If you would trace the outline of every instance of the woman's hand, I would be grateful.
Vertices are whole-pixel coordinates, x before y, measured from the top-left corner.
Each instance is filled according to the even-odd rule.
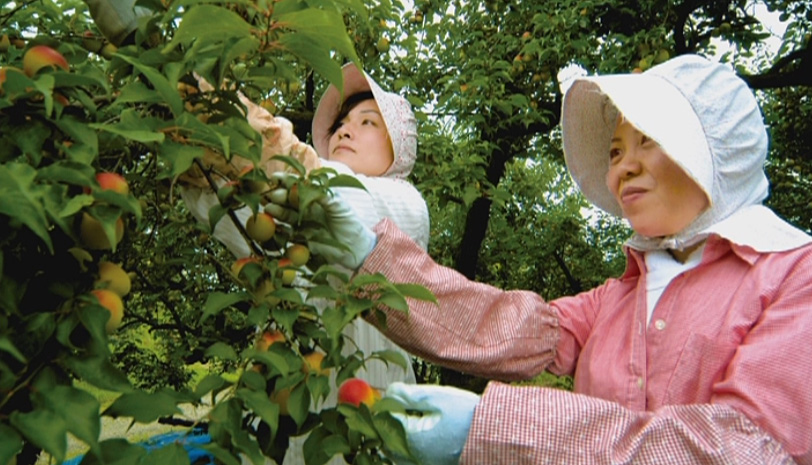
[[[404,425],[410,449],[418,464],[447,465],[458,465],[471,426],[474,411],[480,400],[479,395],[465,390],[447,386],[407,384],[396,382],[387,387],[386,397],[393,398],[404,404],[407,410],[416,414],[392,414]],[[403,458],[395,458],[398,464],[405,465],[413,462]]]
[[[330,192],[313,202],[305,211],[298,210],[288,202],[289,195],[270,195],[266,197],[269,203],[265,205],[265,211],[281,221],[291,223],[309,221],[324,224],[334,240],[334,244],[309,241],[309,245],[312,251],[318,254],[330,263],[341,265],[354,271],[360,268],[366,258],[373,249],[377,241],[377,237],[373,231],[361,223],[350,206],[337,195]],[[278,182],[278,189],[291,189],[291,179],[295,179],[295,175],[287,173],[275,173],[270,177]]]

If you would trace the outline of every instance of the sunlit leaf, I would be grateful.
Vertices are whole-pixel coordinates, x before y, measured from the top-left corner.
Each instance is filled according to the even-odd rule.
[[[64,460],[67,449],[67,426],[63,418],[52,411],[44,409],[36,409],[28,412],[13,411],[9,417],[11,423],[27,440],[46,451],[59,462]]]
[[[151,423],[161,417],[182,413],[172,397],[162,392],[150,393],[139,391],[123,394],[114,401],[104,412],[105,416],[120,417],[130,417],[137,422],[142,423]]]

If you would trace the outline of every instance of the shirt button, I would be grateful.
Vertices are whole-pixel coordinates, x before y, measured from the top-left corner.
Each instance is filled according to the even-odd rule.
[[[666,323],[664,320],[660,319],[657,319],[655,323],[655,328],[659,330],[661,330],[665,329],[666,325]]]
[[[644,387],[644,381],[642,377],[638,377],[637,382],[638,387],[639,389],[643,389]]]

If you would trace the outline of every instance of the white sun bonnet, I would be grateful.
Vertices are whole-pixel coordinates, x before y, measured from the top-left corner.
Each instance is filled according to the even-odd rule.
[[[730,67],[695,55],[683,55],[656,66],[643,73],[578,78],[565,93],[562,109],[562,131],[565,159],[571,175],[588,200],[613,215],[622,216],[622,210],[606,185],[605,177],[609,167],[609,148],[618,112],[635,127],[658,143],[666,154],[694,180],[708,196],[711,206],[683,230],[673,236],[653,239],[636,234],[627,245],[643,250],[670,248],[681,249],[713,233],[760,251],[788,250],[810,242],[812,238],[783,221],[761,204],[768,197],[768,181],[763,168],[768,148],[767,134],[757,102],[752,92]]]
[[[344,96],[347,97],[365,91],[371,91],[384,119],[392,143],[394,154],[394,162],[382,176],[404,180],[411,172],[416,159],[417,149],[417,133],[415,116],[408,101],[400,95],[385,91],[368,75],[351,62],[342,67]],[[312,126],[313,145],[321,158],[329,159],[327,147],[330,135],[330,129],[339,113],[343,98],[337,87],[331,84],[320,100],[314,115]]]

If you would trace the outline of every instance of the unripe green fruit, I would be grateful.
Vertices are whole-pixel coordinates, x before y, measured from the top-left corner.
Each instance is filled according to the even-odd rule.
[[[113,247],[103,229],[100,221],[95,218],[87,212],[83,212],[79,228],[79,235],[82,242],[85,246],[91,249],[102,250],[109,250]],[[122,239],[124,232],[124,224],[122,219],[118,218],[115,225],[115,245]]]
[[[94,283],[98,286],[102,286],[106,289],[114,292],[122,297],[126,296],[131,290],[131,279],[125,270],[119,265],[115,263],[107,261],[99,262],[98,269],[98,277]]]
[[[389,51],[390,47],[390,43],[388,39],[384,37],[382,37],[377,41],[376,45],[376,49],[381,53],[385,53]]]
[[[247,233],[250,238],[260,243],[263,243],[271,239],[275,235],[276,226],[272,216],[269,214],[264,212],[260,212],[248,218],[245,227]]]
[[[278,264],[281,274],[281,279],[283,284],[288,286],[292,284],[295,279],[297,275],[297,271],[293,269],[282,269],[293,265],[292,261],[288,258],[283,258],[279,260]]]
[[[306,245],[300,244],[293,244],[285,251],[285,256],[290,259],[293,265],[298,267],[303,266],[309,261],[310,257],[310,251]]]

